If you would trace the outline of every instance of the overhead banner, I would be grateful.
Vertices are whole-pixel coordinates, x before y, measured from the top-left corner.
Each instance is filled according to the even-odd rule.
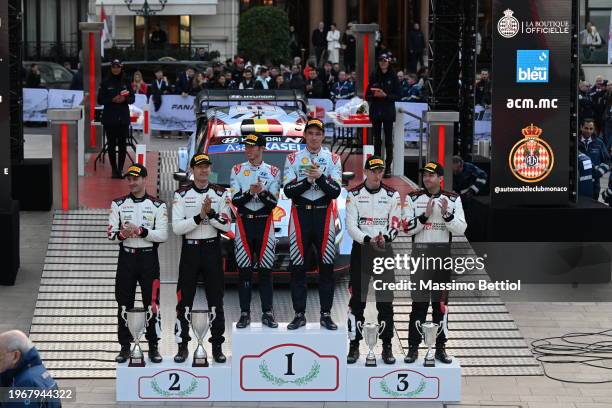
[[[493,18],[492,97],[492,148],[491,179],[492,203],[494,207],[506,207],[520,205],[568,205],[570,198],[569,194],[570,136],[571,37],[572,0],[534,0],[519,2],[515,0],[493,0]]]

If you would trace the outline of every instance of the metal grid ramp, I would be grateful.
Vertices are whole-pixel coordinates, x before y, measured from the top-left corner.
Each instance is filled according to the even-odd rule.
[[[108,214],[106,210],[77,210],[68,212],[56,211],[35,312],[31,328],[32,337],[55,378],[115,378],[114,357],[118,349],[116,341],[116,304],[114,298],[114,281],[118,248],[116,243],[108,241],[105,234]],[[467,293],[451,293],[451,300],[448,351],[462,360],[464,375],[542,375],[541,368],[535,361],[509,313],[496,292],[486,291],[475,291]],[[160,247],[162,329],[163,335],[159,346],[163,354],[169,357],[174,354],[176,347],[173,334],[174,318],[175,288],[180,250],[180,240],[171,233],[169,241]],[[396,297],[396,335],[393,345],[396,356],[401,361],[406,344],[410,300],[407,294],[399,293]],[[160,154],[160,196],[167,202],[172,202],[172,193],[176,186],[171,176],[176,166],[176,152]],[[275,309],[278,321],[289,321],[293,314],[289,290],[285,286],[275,290]],[[236,288],[228,288],[225,295],[226,333],[231,332],[231,322],[238,319],[240,313]],[[333,313],[337,321],[344,322],[348,300],[347,281],[337,283]],[[316,288],[309,288],[307,320],[318,321],[318,293]],[[471,246],[465,240],[452,250],[457,255],[471,253]],[[461,276],[462,281],[489,280],[486,272]],[[260,308],[258,293],[253,293],[253,319],[257,321]],[[366,320],[376,320],[376,310],[373,303],[367,305]],[[402,236],[397,245],[397,249],[410,250],[410,240]],[[206,307],[202,289],[198,289],[195,307]],[[232,339],[228,335],[225,348],[229,351]],[[142,347],[146,352],[147,344],[143,337]],[[362,344],[362,354],[366,353],[366,345]],[[396,276],[405,278],[401,271]],[[137,294],[137,303],[142,298]]]

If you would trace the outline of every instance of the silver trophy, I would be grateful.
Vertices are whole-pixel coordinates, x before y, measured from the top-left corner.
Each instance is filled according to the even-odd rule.
[[[128,311],[125,306],[122,306],[122,310],[121,315],[134,340],[134,345],[130,353],[129,367],[145,367],[145,361],[144,356],[139,344],[140,338],[145,331],[149,321],[153,315],[151,305],[148,309],[140,308],[133,308]]]
[[[383,321],[379,324],[366,322],[365,324],[360,321],[358,321],[356,325],[369,349],[368,353],[366,357],[366,362],[365,366],[370,367],[377,367],[376,358],[373,350],[376,345],[379,335],[384,331],[385,325],[385,321]]]
[[[193,356],[193,367],[208,367],[209,365],[207,358],[207,353],[202,343],[210,327],[216,316],[215,311],[215,307],[213,306],[210,311],[206,310],[195,310],[189,311],[189,307],[186,307],[185,316],[194,333],[198,343]]]
[[[435,323],[431,322],[425,322],[421,324],[421,322],[417,320],[415,324],[417,330],[421,335],[425,344],[428,348],[424,360],[424,367],[435,367],[435,361],[434,354],[432,349],[436,342],[436,339],[441,332],[444,328],[444,323],[440,324]]]

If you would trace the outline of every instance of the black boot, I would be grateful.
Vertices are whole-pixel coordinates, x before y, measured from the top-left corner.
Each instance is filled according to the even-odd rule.
[[[323,328],[324,327],[329,330],[337,330],[337,326],[333,320],[332,321],[331,314],[328,312],[324,312],[326,313],[321,313],[320,324]]]
[[[392,351],[392,347],[391,343],[383,343],[383,348],[381,356],[384,363],[387,364],[395,364],[396,359],[395,358]]]
[[[385,172],[384,173],[383,178],[391,178],[392,176],[391,167],[389,163],[388,163],[385,168]]]
[[[410,346],[407,354],[404,359],[404,362],[408,364],[415,362],[418,358],[418,347],[414,347]]]
[[[453,360],[452,359],[446,352],[444,346],[438,346],[440,347],[436,347],[435,355],[435,359],[436,359],[445,364],[451,364]]]
[[[188,348],[188,344],[187,342],[183,342],[178,344],[178,351],[176,355],[174,357],[174,361],[177,363],[184,363],[187,358],[189,354]]]
[[[270,311],[268,311],[263,313],[261,318],[262,324],[270,328],[277,328],[278,324],[275,320],[273,313]]]
[[[359,359],[360,355],[359,348],[359,342],[358,340],[354,340],[350,342],[349,351],[347,357],[347,364],[352,364],[356,363]]]
[[[118,168],[117,163],[117,154],[115,150],[114,152],[109,149],[108,152],[109,159],[109,163],[111,167],[112,173],[112,178],[115,179],[119,179],[123,176],[122,175]]]
[[[241,312],[241,315],[239,320],[236,324],[236,328],[241,329],[245,328],[250,325],[251,320],[250,319],[250,313],[246,312]]]
[[[118,363],[125,363],[130,356],[130,344],[125,344],[121,346],[121,350],[117,356],[115,357],[115,361]]]
[[[287,329],[290,330],[295,330],[301,327],[306,325],[306,319],[303,312],[298,312],[300,313],[296,313],[292,321],[287,325]]]
[[[227,359],[222,350],[222,346],[220,343],[216,343],[212,345],[212,350],[213,358],[216,363],[225,363]]]
[[[162,361],[162,357],[160,353],[159,354],[158,345],[155,343],[150,343],[149,345],[148,354],[149,358],[152,363],[161,363]]]

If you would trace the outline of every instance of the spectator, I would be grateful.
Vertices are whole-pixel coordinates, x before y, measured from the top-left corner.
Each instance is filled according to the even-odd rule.
[[[305,90],[306,83],[303,76],[300,73],[300,67],[297,65],[293,65],[290,73],[285,79],[290,89],[300,90],[300,91],[304,92]]]
[[[578,154],[578,195],[586,197],[592,200],[593,194],[593,171],[591,159],[586,155],[580,152]],[[607,195],[607,191],[604,194],[604,201],[606,201]]]
[[[305,80],[309,80],[310,78],[310,72],[314,70],[316,70],[316,62],[313,57],[313,59],[309,59],[306,66],[303,71],[303,75]]]
[[[65,61],[63,64],[64,68],[65,68],[70,71],[73,72],[71,63],[69,62],[71,61]]]
[[[604,141],[609,153],[612,153],[612,82],[608,82],[606,90],[606,103],[603,116],[603,133]]]
[[[273,89],[281,90],[285,90],[290,89],[289,86],[289,85],[286,81],[285,83],[285,79],[283,75],[278,75],[275,80],[273,84],[274,88]]]
[[[58,385],[45,367],[36,348],[29,339],[23,332],[16,330],[12,330],[0,334],[0,387],[48,390],[58,390]],[[33,400],[24,405],[36,408],[41,407],[52,408],[61,407],[61,402],[56,399],[44,399],[40,401]],[[1,406],[18,406],[21,404],[9,404],[5,402]]]
[[[203,48],[197,48],[196,53],[194,57],[195,60],[204,61],[209,61],[210,59],[210,55],[208,51],[207,51]]]
[[[150,35],[150,41],[151,45],[155,48],[163,48],[167,42],[168,41],[166,31],[162,30],[158,23],[153,26],[153,30]]]
[[[328,59],[333,63],[339,63],[339,54],[341,46],[340,42],[341,34],[337,27],[335,23],[332,23],[330,27],[330,31],[328,31],[326,36],[327,44],[328,55],[329,55]]]
[[[356,39],[352,32],[353,24],[352,22],[347,25],[347,28],[343,36],[342,42],[344,51],[344,63],[346,72],[350,72],[354,70],[356,66]]]
[[[155,72],[155,78],[151,85],[148,89],[149,95],[152,101],[156,112],[160,109],[162,102],[162,95],[167,94],[171,91],[169,85],[167,78],[165,77],[161,68],[158,68]]]
[[[317,27],[312,33],[311,39],[314,50],[315,58],[318,67],[323,57],[323,55],[327,46],[327,33],[324,28],[324,23],[320,22]]]
[[[593,168],[593,199],[598,200],[600,193],[600,178],[606,174],[610,169],[610,156],[607,149],[602,140],[595,135],[595,126],[593,118],[586,118],[583,123],[581,129],[581,134],[578,145],[579,152],[587,155],[591,160]]]
[[[213,89],[227,89],[227,82],[226,84],[227,79],[225,75],[219,75],[214,82]]]
[[[70,90],[83,90],[83,71],[81,65],[82,64],[79,64],[77,69],[74,74],[70,85]]]
[[[464,205],[470,200],[472,196],[479,194],[485,187],[487,182],[487,173],[472,163],[466,162],[459,156],[454,156],[452,165],[453,167],[453,191],[460,195]]]
[[[337,82],[338,80],[338,76],[341,69],[339,63],[334,63],[332,66],[332,74],[334,77],[334,82]]]
[[[300,48],[299,43],[297,38],[297,34],[293,25],[292,24],[289,28],[289,46],[291,58],[293,58],[300,55]]]
[[[276,78],[280,75],[279,70],[277,67],[272,67],[269,71],[270,75],[270,79],[269,83],[272,84],[273,84],[276,82]]]
[[[357,72],[355,71],[353,71],[350,73],[349,80],[355,86],[357,82]]]
[[[409,72],[416,73],[419,65],[422,67],[423,65],[423,57],[425,46],[425,40],[424,35],[420,29],[419,23],[414,23],[413,28],[409,33],[408,36],[409,65],[408,68]]]
[[[270,88],[270,81],[269,72],[267,68],[265,67],[261,67],[260,69],[260,73],[256,80],[256,82],[254,88],[257,89],[264,89],[266,90]]]
[[[208,89],[208,80],[203,73],[199,72],[198,72],[193,79],[191,89],[189,95],[194,96],[195,96],[203,90]]]
[[[231,71],[226,71],[224,74],[224,75],[226,79],[226,85],[227,89],[236,89],[238,88],[238,84],[233,80],[233,77]]]
[[[332,100],[347,99],[352,98],[355,94],[355,89],[353,84],[347,79],[347,75],[345,71],[340,71],[339,76],[339,81],[333,84],[330,94]]]
[[[148,91],[148,86],[144,81],[142,77],[142,73],[139,71],[135,71],[133,75],[133,80],[131,85],[133,90],[135,94],[142,94],[147,95]]]
[[[413,73],[408,73],[405,78],[400,84],[401,88],[401,100],[405,102],[421,102],[420,87],[417,81],[417,75]]]
[[[594,26],[590,21],[586,23],[585,29],[580,32],[580,42],[583,62],[589,62],[593,53],[595,49],[599,48],[602,44],[602,39],[595,26]]]
[[[595,85],[591,88],[590,97],[593,104],[593,108],[596,132],[598,134],[602,132],[603,128],[603,119],[606,103],[606,95],[607,81],[600,75],[596,76]]]
[[[232,71],[232,80],[237,84],[241,83],[243,78],[243,74],[245,67],[244,59],[237,57],[234,61],[234,67]]]
[[[181,72],[177,78],[175,86],[176,92],[184,97],[189,95],[192,91],[193,81],[195,74],[195,69],[192,67],[188,67],[185,72]]]
[[[372,131],[374,142],[375,155],[381,156],[382,146],[382,132],[384,128],[385,150],[385,173],[384,177],[387,178],[391,176],[391,167],[393,159],[393,124],[396,118],[395,102],[400,99],[400,86],[397,76],[390,65],[388,54],[380,54],[375,72],[370,76],[368,87],[366,91],[366,100],[370,103],[369,112],[370,119],[372,123]]]
[[[490,107],[491,103],[492,94],[491,93],[491,83],[489,77],[489,73],[487,69],[482,69],[480,75],[480,79],[476,81],[475,99],[475,103],[482,106],[486,108]]]
[[[306,83],[306,94],[307,98],[324,99],[328,98],[329,96],[327,89],[325,85],[318,77],[317,69],[310,72],[310,79]]]
[[[33,63],[31,65],[26,77],[26,81],[25,86],[27,88],[41,88],[41,76],[39,68],[37,64]]]
[[[253,72],[251,68],[246,68],[243,73],[243,79],[240,83],[238,89],[254,89],[255,87],[255,82],[253,79]]]
[[[593,118],[595,114],[593,106],[593,102],[591,98],[590,85],[587,81],[581,81],[579,85],[578,99],[579,101],[579,116],[578,120],[582,121],[586,118]]]

